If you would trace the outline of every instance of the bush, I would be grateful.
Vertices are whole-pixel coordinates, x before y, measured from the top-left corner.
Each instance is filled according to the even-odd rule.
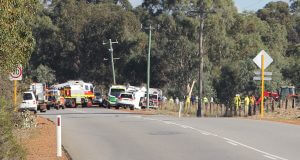
[[[19,159],[25,159],[25,153],[21,146],[18,143],[14,134],[13,133],[15,124],[20,123],[21,123],[22,119],[21,121],[18,117],[17,119],[17,115],[13,110],[12,101],[12,93],[13,87],[12,82],[8,80],[8,78],[7,74],[1,73],[3,74],[0,73],[0,124],[0,160],[14,159],[18,160]]]
[[[25,159],[25,153],[21,146],[17,143],[16,139],[13,134],[14,124],[14,116],[12,108],[7,102],[6,103],[3,97],[0,100],[0,158],[1,160],[12,159]]]

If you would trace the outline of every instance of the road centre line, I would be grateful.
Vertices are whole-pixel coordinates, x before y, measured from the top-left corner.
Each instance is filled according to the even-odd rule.
[[[193,127],[181,124],[180,124],[173,122],[161,120],[160,119],[146,118],[145,117],[142,119],[156,121],[162,122],[166,124],[171,124],[187,129],[191,129],[199,132],[204,135],[209,135],[217,137],[222,139],[227,140],[227,143],[243,146],[245,148],[256,151],[257,152],[264,154],[265,157],[276,160],[276,159],[283,160],[288,160],[288,159],[271,154],[261,150],[255,148],[244,144],[228,138],[220,136],[216,134],[211,133],[207,131],[202,130],[194,128]]]

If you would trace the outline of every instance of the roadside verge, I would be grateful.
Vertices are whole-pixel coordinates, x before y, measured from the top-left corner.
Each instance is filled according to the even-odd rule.
[[[56,157],[56,127],[54,123],[48,119],[38,116],[37,119],[37,127],[33,129],[27,130],[22,135],[22,137],[20,137],[20,141],[22,145],[26,151],[27,155],[27,160],[70,160],[71,158],[65,150],[63,148],[63,154],[61,158]]]

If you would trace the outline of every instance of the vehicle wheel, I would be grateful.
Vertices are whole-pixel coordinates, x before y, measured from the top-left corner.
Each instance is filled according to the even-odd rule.
[[[106,108],[108,107],[108,102],[106,101],[104,101],[102,105],[105,109]]]
[[[47,110],[50,110],[50,105],[47,105],[46,109],[47,107]]]
[[[109,110],[111,108],[110,104],[108,104],[107,107]]]
[[[134,110],[134,106],[132,106],[131,105],[130,110]]]
[[[118,110],[118,109],[121,107],[117,106],[114,108]]]
[[[73,100],[71,106],[72,108],[76,108],[77,106],[75,102]]]
[[[38,113],[37,112],[37,110],[34,110],[34,114]]]

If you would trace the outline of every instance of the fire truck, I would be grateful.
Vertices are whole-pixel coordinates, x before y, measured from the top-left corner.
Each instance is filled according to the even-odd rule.
[[[92,106],[92,100],[94,97],[94,89],[93,84],[89,83],[87,83],[81,80],[75,81],[76,80],[72,80],[65,83],[64,83],[52,86],[60,91],[60,95],[64,98],[66,108],[67,107],[71,107],[75,108],[80,105],[83,107],[88,107]]]
[[[30,91],[32,91],[36,97],[38,105],[38,110],[42,111],[40,112],[44,112],[47,110],[45,109],[50,110],[51,107],[56,109],[60,109],[60,108],[64,109],[65,107],[63,101],[61,101],[60,97],[59,90],[52,88],[47,88],[46,84],[40,83],[32,83],[30,86]]]
[[[268,98],[272,98],[276,101],[287,99],[291,100],[295,99],[295,100],[299,101],[300,96],[299,91],[300,93],[300,89],[299,87],[291,86],[283,86],[278,90],[276,91],[278,92],[274,92],[266,91],[264,93],[264,97]],[[259,98],[256,102],[256,104],[260,104],[261,100],[261,97],[259,97]]]

